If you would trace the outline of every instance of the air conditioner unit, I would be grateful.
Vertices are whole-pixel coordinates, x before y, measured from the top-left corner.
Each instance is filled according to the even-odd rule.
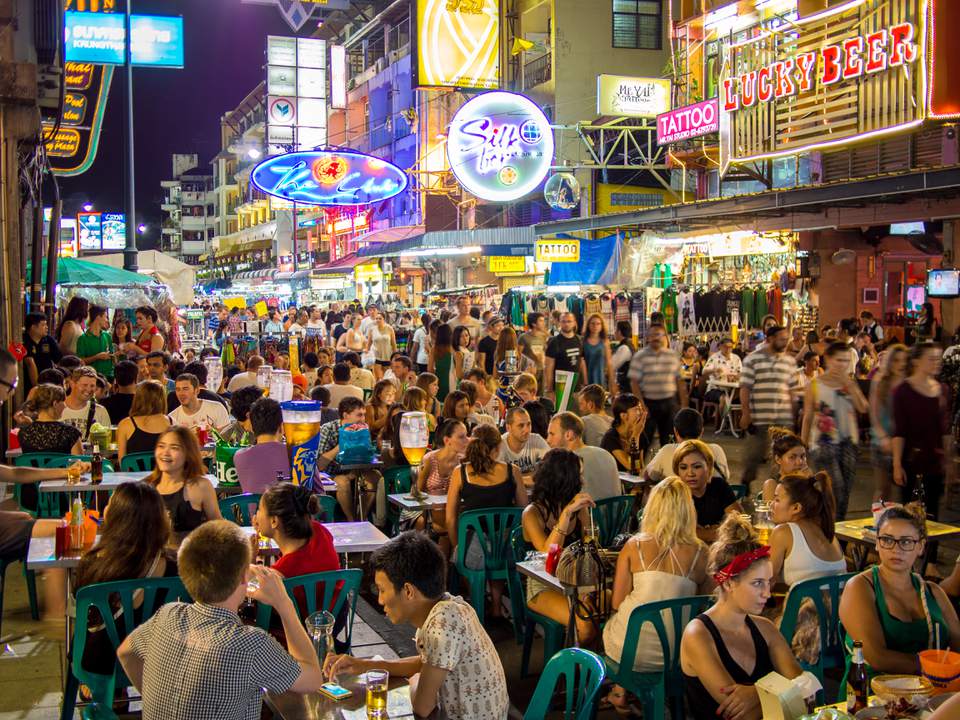
[[[943,127],[942,144],[942,165],[952,165],[957,164],[960,160],[960,128],[956,125],[948,125]]]

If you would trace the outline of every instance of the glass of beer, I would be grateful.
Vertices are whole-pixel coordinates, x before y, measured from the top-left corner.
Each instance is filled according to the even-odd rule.
[[[322,410],[320,403],[311,401],[288,401],[281,403],[285,438],[291,462],[291,481],[295,484],[309,484],[315,470],[319,431],[321,426]]]
[[[400,445],[405,457],[410,464],[412,481],[411,488],[412,497],[419,497],[419,490],[417,484],[417,479],[419,475],[419,467],[429,445],[429,431],[426,412],[404,412],[401,418],[399,433]]]
[[[74,462],[67,466],[67,482],[71,485],[79,483],[81,476],[80,462]]]
[[[756,507],[755,516],[753,523],[758,535],[758,542],[762,545],[769,545],[770,535],[774,527],[769,506],[760,502]]]
[[[385,670],[376,669],[366,672],[366,704],[367,716],[369,720],[379,720],[387,717],[387,702],[389,678],[389,672]]]

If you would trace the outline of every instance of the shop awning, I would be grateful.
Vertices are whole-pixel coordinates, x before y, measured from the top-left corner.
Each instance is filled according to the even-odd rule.
[[[272,279],[277,272],[275,268],[265,268],[256,270],[244,271],[239,273],[234,276],[234,279],[239,280],[267,280]]]
[[[393,256],[405,251],[421,247],[425,232],[424,225],[406,226],[389,228],[373,231],[357,238],[357,242],[367,243],[357,251],[359,256],[368,258],[387,257]]]
[[[420,245],[423,249],[438,248],[457,248],[467,246],[496,246],[502,248],[507,248],[511,246],[523,246],[532,248],[536,238],[532,226],[524,227],[506,227],[459,230],[434,231],[424,234]],[[505,255],[514,254],[505,251]]]
[[[345,275],[351,273],[356,266],[369,261],[369,258],[361,256],[358,252],[354,252],[327,264],[314,268],[310,273],[315,276],[320,275],[332,275],[341,274]]]
[[[682,228],[686,230],[734,227],[753,230],[786,229],[795,231],[880,223],[863,222],[857,215],[858,209],[882,206],[886,210],[903,208],[907,219],[916,219],[916,209],[906,206],[910,201],[923,199],[933,205],[960,196],[960,169],[946,169],[846,181],[822,185],[772,191],[746,195],[662,206],[644,210],[568,219],[536,224],[529,229],[537,236],[552,236],[560,233],[637,228]],[[937,217],[937,208],[931,207],[926,210],[930,217]]]

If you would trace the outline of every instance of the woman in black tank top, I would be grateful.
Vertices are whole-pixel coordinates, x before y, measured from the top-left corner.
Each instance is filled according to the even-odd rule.
[[[477,427],[467,446],[464,461],[452,474],[448,491],[445,512],[447,526],[451,543],[456,544],[459,540],[457,525],[459,515],[463,512],[488,508],[523,507],[527,505],[527,494],[518,470],[515,466],[498,461],[502,439],[497,429],[493,426],[485,424]],[[484,555],[479,543],[472,536],[466,538],[465,563],[470,568],[479,569],[483,567]],[[501,617],[501,599],[504,585],[503,581],[491,581],[492,616]]]
[[[762,713],[758,694],[754,686],[757,681],[774,671],[790,679],[799,676],[802,671],[788,644],[769,620],[760,616],[770,596],[772,568],[769,558],[769,548],[756,542],[756,534],[749,522],[734,514],[728,514],[710,551],[707,569],[717,583],[717,603],[688,624],[683,634],[680,651],[681,666],[684,676],[689,715],[697,720],[717,720],[718,716],[746,720],[760,720]]]

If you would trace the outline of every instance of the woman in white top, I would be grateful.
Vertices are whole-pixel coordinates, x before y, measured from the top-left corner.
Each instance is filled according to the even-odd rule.
[[[84,332],[84,325],[89,309],[89,300],[75,295],[69,302],[62,318],[56,330],[55,336],[63,355],[76,355],[77,340]]]
[[[462,371],[464,376],[473,368],[475,360],[475,353],[470,348],[472,341],[471,333],[468,327],[464,325],[460,325],[455,328],[453,332],[453,343],[454,351],[460,355],[462,362]]]
[[[337,354],[351,352],[351,351],[361,353],[366,351],[368,347],[368,343],[367,339],[361,331],[360,327],[363,316],[355,313],[352,317],[352,327],[340,335],[336,348]]]
[[[803,421],[801,437],[810,449],[810,464],[813,469],[826,471],[835,485],[836,517],[839,521],[845,518],[856,471],[859,432],[857,414],[868,412],[868,403],[849,371],[852,350],[844,342],[833,342],[825,352],[826,371],[823,376],[813,379],[805,392]]]
[[[605,653],[615,661],[620,661],[630,615],[637,606],[647,603],[691,596],[709,591],[714,586],[706,572],[707,555],[706,546],[697,536],[697,516],[690,489],[684,481],[674,475],[654,485],[644,511],[640,533],[629,540],[621,551],[616,566],[612,602],[615,612],[604,627],[603,636]],[[663,658],[659,639],[653,625],[646,625],[639,636],[633,670],[649,672],[663,669]],[[625,690],[615,685],[607,699],[615,707],[626,709]],[[669,615],[664,615],[668,637],[673,638]]]
[[[391,358],[396,349],[397,345],[394,331],[392,327],[386,323],[383,313],[379,313],[375,322],[367,331],[367,338],[370,350],[374,353],[375,364],[373,368],[375,379],[379,381],[390,366]]]
[[[847,571],[845,558],[834,533],[834,512],[835,504],[830,477],[823,471],[812,477],[805,474],[791,474],[780,478],[774,492],[774,499],[771,505],[772,519],[777,525],[772,532],[770,540],[772,569],[775,578],[781,574],[785,583],[790,586],[808,579],[843,573]]]

